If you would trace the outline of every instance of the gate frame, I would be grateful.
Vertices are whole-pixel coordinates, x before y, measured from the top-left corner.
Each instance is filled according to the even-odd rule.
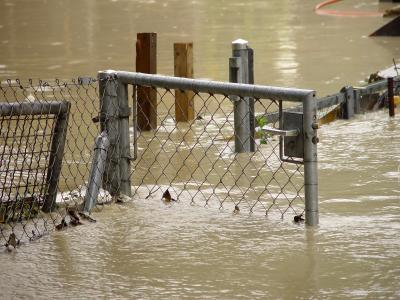
[[[100,95],[109,100],[101,100],[101,103],[118,99],[119,107],[128,107],[127,102],[127,89],[128,85],[134,86],[134,105],[133,109],[134,115],[134,137],[137,135],[136,100],[135,86],[160,87],[173,90],[189,90],[198,93],[220,94],[228,97],[235,96],[274,100],[280,103],[284,101],[302,103],[303,107],[304,157],[304,178],[305,200],[305,220],[307,225],[314,226],[318,225],[319,221],[318,212],[318,186],[317,163],[317,145],[318,141],[317,134],[318,125],[316,113],[317,111],[316,98],[316,94],[314,90],[275,87],[249,84],[223,82],[174,77],[170,76],[148,74],[132,72],[107,70],[98,72]],[[124,171],[130,171],[126,167],[130,165],[129,153],[119,154],[119,160],[124,166],[120,178],[123,177]],[[129,143],[129,135],[127,138],[122,136],[120,146],[126,150],[126,143]],[[118,83],[109,85],[112,90],[105,89],[104,83],[114,79]],[[119,180],[118,184],[129,184],[130,191],[130,178],[125,177],[125,181]],[[137,152],[136,137],[133,142],[135,156]],[[117,114],[105,119],[114,120],[119,115]],[[121,114],[125,116],[130,113],[125,111]],[[120,165],[114,164],[115,168],[120,168]],[[112,148],[111,136],[110,143]]]
[[[47,101],[49,102],[18,103],[20,102],[6,103],[0,103],[0,117],[10,116],[8,117],[26,115],[30,116],[43,115],[56,115],[53,133],[50,146],[50,154],[46,179],[46,186],[44,202],[41,210],[46,213],[52,212],[56,206],[56,201],[58,186],[61,170],[68,124],[68,118],[71,105],[69,101]]]

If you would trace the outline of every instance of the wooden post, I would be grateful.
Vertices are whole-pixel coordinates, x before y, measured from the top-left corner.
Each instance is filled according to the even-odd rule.
[[[193,78],[193,43],[174,43],[174,76],[178,77]],[[191,91],[185,91],[175,90],[175,117],[177,122],[185,122],[194,120],[195,116],[194,107],[194,93]]]
[[[390,117],[394,117],[395,115],[394,95],[393,90],[394,90],[394,86],[393,79],[394,78],[390,77],[388,79],[388,93],[389,111],[389,115]]]
[[[138,129],[142,131],[148,131],[157,128],[157,93],[155,89],[150,87],[138,87],[137,94],[137,119]],[[157,39],[157,33],[137,33],[136,52],[136,72],[155,74],[157,73],[157,61],[156,57]]]

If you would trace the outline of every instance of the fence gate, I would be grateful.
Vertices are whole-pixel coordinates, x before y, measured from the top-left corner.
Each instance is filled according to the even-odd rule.
[[[80,79],[68,81],[53,80],[49,81],[37,80],[6,80],[0,82],[0,245],[15,245],[28,239],[34,240],[55,229],[59,229],[78,224],[68,212],[79,211],[86,189],[94,141],[99,131],[98,125],[91,120],[98,114],[98,97],[97,80],[88,78]],[[102,193],[100,201],[108,201],[108,195]]]
[[[48,213],[54,210],[56,206],[56,200],[65,144],[70,103],[66,101],[48,101],[46,102],[22,102],[0,103],[0,126],[1,130],[0,159],[0,224],[9,224],[11,232],[15,230],[17,224],[23,225],[19,231],[27,230],[26,224],[28,220],[38,216],[41,211]],[[1,227],[1,235],[7,235],[6,227]]]
[[[117,71],[99,72],[102,130],[106,129],[109,135],[110,145],[105,185],[111,194],[121,192],[135,197],[160,199],[167,190],[178,200],[221,208],[247,210],[253,213],[261,212],[282,217],[288,213],[299,215],[304,213],[308,225],[318,225],[317,164],[317,128],[315,91],[199,80]],[[187,106],[193,106],[196,114],[184,122],[177,122],[175,116],[181,109],[182,97],[186,98]],[[302,103],[302,112],[284,112],[283,107]],[[133,110],[128,107],[128,96],[133,96]],[[128,117],[132,113],[133,127],[128,127]],[[174,100],[179,93],[179,101]]]

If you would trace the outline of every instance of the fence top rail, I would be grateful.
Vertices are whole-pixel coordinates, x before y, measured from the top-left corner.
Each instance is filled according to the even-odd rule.
[[[64,114],[68,112],[70,104],[66,101],[49,101],[47,102],[32,102],[34,103],[24,102],[0,103],[0,117],[10,116],[31,115],[42,115],[53,114],[55,115]]]
[[[315,91],[305,89],[287,88],[257,85],[243,84],[215,81],[183,78],[170,76],[148,74],[122,71],[100,71],[98,74],[99,80],[103,80],[112,76],[116,78],[122,83],[127,84],[149,86],[160,87],[169,89],[188,90],[213,94],[232,95],[243,97],[249,97],[296,102],[301,102],[310,95],[315,95]]]
[[[387,79],[384,79],[379,81],[371,83],[366,86],[360,87],[355,88],[360,91],[360,94],[361,96],[373,93],[383,91],[381,90],[387,89],[388,81]],[[400,84],[400,76],[397,76],[393,78],[394,80],[395,87],[398,87]]]

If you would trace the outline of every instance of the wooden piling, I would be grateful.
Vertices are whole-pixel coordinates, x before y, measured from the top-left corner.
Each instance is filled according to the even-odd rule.
[[[395,116],[395,112],[394,95],[394,88],[393,77],[389,77],[388,80],[388,93],[389,111],[389,115],[390,117],[394,117]]]
[[[154,88],[148,87],[139,87],[137,90],[137,125],[139,130],[144,131],[148,131],[157,128],[157,92]],[[137,33],[136,52],[136,72],[155,74],[157,73],[157,61],[156,57],[157,43],[157,33]]]
[[[193,78],[193,43],[174,43],[174,76],[178,77]],[[195,118],[194,103],[194,93],[191,91],[185,91],[175,90],[175,116],[177,122],[185,122],[193,120]]]

